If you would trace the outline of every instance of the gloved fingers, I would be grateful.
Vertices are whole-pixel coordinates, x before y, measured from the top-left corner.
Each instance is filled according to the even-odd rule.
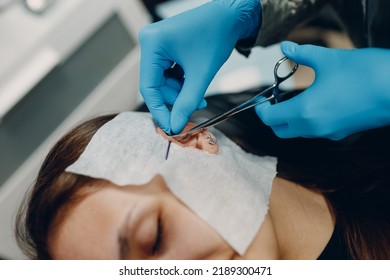
[[[347,136],[348,136],[347,134],[343,133],[338,133],[334,134],[328,137],[330,139],[334,141],[337,141],[342,139],[346,137]]]
[[[266,102],[256,106],[255,109],[256,112],[259,117],[263,122],[265,124],[271,127],[271,128],[278,137],[283,138],[287,138],[289,135],[289,127],[284,116],[279,116],[278,114],[278,110],[274,111],[275,110],[270,110],[271,108],[272,107],[277,105],[273,105],[268,101]]]
[[[172,106],[175,102],[179,93],[175,88],[170,87],[166,85],[165,84],[162,88],[161,86],[160,92],[165,104]]]
[[[140,77],[140,91],[142,95],[145,102],[154,118],[162,129],[166,132],[170,133],[170,113],[167,107],[163,96],[161,92],[161,85],[163,78],[163,69],[157,67],[151,71],[147,71],[141,72]]]
[[[254,108],[256,113],[261,120],[263,120],[264,114],[264,113],[267,109],[270,105],[271,107],[271,102],[269,101],[267,101],[265,102],[255,106]]]
[[[271,127],[271,128],[275,134],[277,136],[281,138],[286,138],[285,135],[288,131],[288,125],[285,120],[279,120],[281,119],[275,120],[270,120],[268,116],[269,112],[266,110],[275,105],[271,105],[271,101],[267,101],[256,106],[255,109],[256,113],[263,122],[265,124]],[[270,123],[273,123],[272,127],[270,124]]]
[[[293,42],[287,41],[281,42],[281,49],[285,56],[286,56],[290,59],[299,64],[305,65],[310,67],[316,69],[318,65],[324,58],[326,59],[329,50],[327,48],[311,45],[299,45]]]
[[[286,123],[284,124],[273,126],[271,127],[275,134],[276,135],[281,138],[293,138],[297,137],[312,138],[316,138],[318,137],[332,139],[330,140],[336,141],[340,140],[348,136],[346,133],[337,133],[330,135],[318,135],[314,133],[304,134],[308,132],[306,131],[300,127],[293,127],[293,126]]]
[[[268,102],[268,104],[263,103],[255,108],[257,114],[263,122],[266,125],[270,126],[276,135],[281,138],[290,138],[294,137],[301,136],[300,133],[303,133],[302,127],[295,125],[296,120],[300,118],[302,114],[302,100],[301,96],[296,96],[288,100],[272,105]]]
[[[164,84],[165,77],[164,73],[166,69],[170,68],[173,62],[161,56],[152,50],[145,48],[142,52],[141,56],[140,71],[140,85],[139,85],[141,94],[151,113],[161,128],[168,133],[170,132],[170,112],[167,107],[163,96],[161,92],[161,88]]]
[[[200,103],[197,109],[197,110],[201,110],[206,108],[207,106],[207,101],[203,98]]]
[[[280,138],[291,138],[296,136],[291,133],[292,132],[289,128],[289,126],[286,122],[285,124],[277,125],[271,127],[271,128],[275,134],[277,136]]]
[[[206,91],[209,84],[209,76],[197,75],[200,73],[190,73],[186,74],[186,78],[182,90],[177,98],[175,103],[172,108],[170,126],[173,133],[179,133],[183,129],[189,118],[194,111],[199,108],[204,108],[207,104],[203,97]]]
[[[176,101],[178,94],[179,96],[180,91],[181,90],[174,86],[171,86],[165,85],[159,90],[161,90],[161,94],[163,97],[165,104],[167,104],[171,106],[173,106]],[[197,109],[198,111],[207,107],[207,101],[204,99],[203,98]]]
[[[176,102],[177,97],[182,89],[183,83],[173,78],[166,78],[165,83],[160,89],[165,103],[171,106]],[[199,105],[198,110],[199,110],[203,109],[207,107],[207,102],[204,98]]]
[[[153,117],[156,121],[161,129],[166,133],[170,133],[171,129],[170,128],[170,119],[171,113],[165,104],[161,95],[161,91],[156,89],[151,89],[147,91],[146,96],[143,97],[145,101],[148,100],[148,102],[145,102],[149,110]]]
[[[267,125],[273,127],[285,124],[290,120],[295,119],[297,110],[300,108],[300,104],[295,100],[299,97],[297,96],[293,98],[273,105],[262,104],[263,106],[256,106],[256,112],[263,122]]]
[[[167,77],[165,80],[164,84],[161,88],[161,94],[165,103],[169,105],[173,105],[175,102],[180,91],[181,91],[183,84],[183,82],[171,77]]]

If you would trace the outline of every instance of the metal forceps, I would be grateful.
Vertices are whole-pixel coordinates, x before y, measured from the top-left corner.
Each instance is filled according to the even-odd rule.
[[[170,136],[179,142],[185,139],[189,136],[193,135],[209,127],[214,126],[228,119],[236,114],[240,112],[248,109],[265,102],[270,101],[274,104],[280,101],[280,100],[283,95],[280,94],[279,85],[281,83],[292,76],[296,72],[298,68],[298,64],[295,64],[292,70],[288,74],[284,76],[280,76],[278,73],[279,66],[289,58],[283,56],[276,64],[274,68],[274,74],[275,82],[269,87],[248,100],[224,113],[216,116],[204,122],[199,124],[186,132]]]

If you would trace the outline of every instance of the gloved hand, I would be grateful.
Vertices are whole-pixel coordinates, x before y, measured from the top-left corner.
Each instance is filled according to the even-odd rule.
[[[211,81],[217,72],[230,55],[239,39],[246,38],[254,34],[259,26],[261,5],[259,0],[215,0],[199,7],[159,22],[146,26],[139,34],[141,49],[140,82],[140,90],[147,106],[160,127],[168,134],[181,132],[189,117],[194,111],[205,107],[206,103],[203,97]],[[167,71],[175,62],[183,69],[185,78],[170,76]],[[167,105],[173,105],[170,113]]]
[[[323,137],[338,140],[357,132],[390,124],[390,80],[389,76],[390,64],[390,50],[386,49],[371,48],[351,50],[330,49],[311,45],[304,45],[300,46],[291,42],[283,42],[281,46],[282,52],[288,57],[299,64],[306,65],[314,69],[316,75],[313,84],[303,92],[289,100],[272,105],[268,104],[260,105],[255,110],[264,123],[272,128],[276,135],[282,138],[299,137]]]

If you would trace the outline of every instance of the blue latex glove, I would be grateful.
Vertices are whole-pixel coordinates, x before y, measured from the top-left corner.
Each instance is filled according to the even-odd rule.
[[[261,5],[259,0],[215,0],[189,11],[156,23],[146,26],[139,34],[141,49],[140,84],[140,90],[147,106],[160,127],[167,133],[177,133],[181,131],[194,111],[205,107],[206,103],[203,97],[211,81],[217,72],[231,54],[238,40],[252,35],[259,26]],[[184,71],[185,79],[169,75],[167,71],[176,62]],[[167,105],[172,105],[172,111],[168,109]]]
[[[289,100],[273,105],[267,104],[257,106],[256,111],[258,115],[266,125],[271,126],[276,135],[282,138],[299,137],[323,137],[338,140],[356,132],[388,125],[390,124],[390,50],[386,49],[371,48],[352,50],[331,49],[309,45],[300,46],[291,42],[283,42],[281,46],[282,52],[288,57],[299,64],[306,65],[314,69],[316,75],[315,80],[311,86],[299,95]]]

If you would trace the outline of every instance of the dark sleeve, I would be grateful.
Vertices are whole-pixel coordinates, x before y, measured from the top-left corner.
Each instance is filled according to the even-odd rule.
[[[263,46],[268,46],[279,42],[285,39],[294,28],[315,16],[319,14],[323,7],[330,1],[328,0],[260,0],[262,4],[261,27],[256,37],[248,38],[245,40],[239,41],[236,47],[239,52],[245,55],[249,54],[250,49],[256,45]]]
[[[390,19],[389,14],[390,4],[390,0],[260,0],[263,8],[261,17],[262,21],[258,29],[257,35],[238,42],[236,47],[239,52],[248,56],[251,48],[257,45],[265,47],[279,42],[285,40],[290,33],[298,26],[318,15],[326,5],[334,11],[343,27],[356,47],[375,47],[390,48]]]
[[[390,48],[390,18],[389,14],[390,10],[390,0],[332,0],[334,9],[348,34],[356,47],[371,47]]]
[[[262,0],[263,7],[262,12],[262,26],[256,41],[256,45],[264,46],[268,46],[284,40],[294,28],[317,15],[329,1],[325,0]]]

